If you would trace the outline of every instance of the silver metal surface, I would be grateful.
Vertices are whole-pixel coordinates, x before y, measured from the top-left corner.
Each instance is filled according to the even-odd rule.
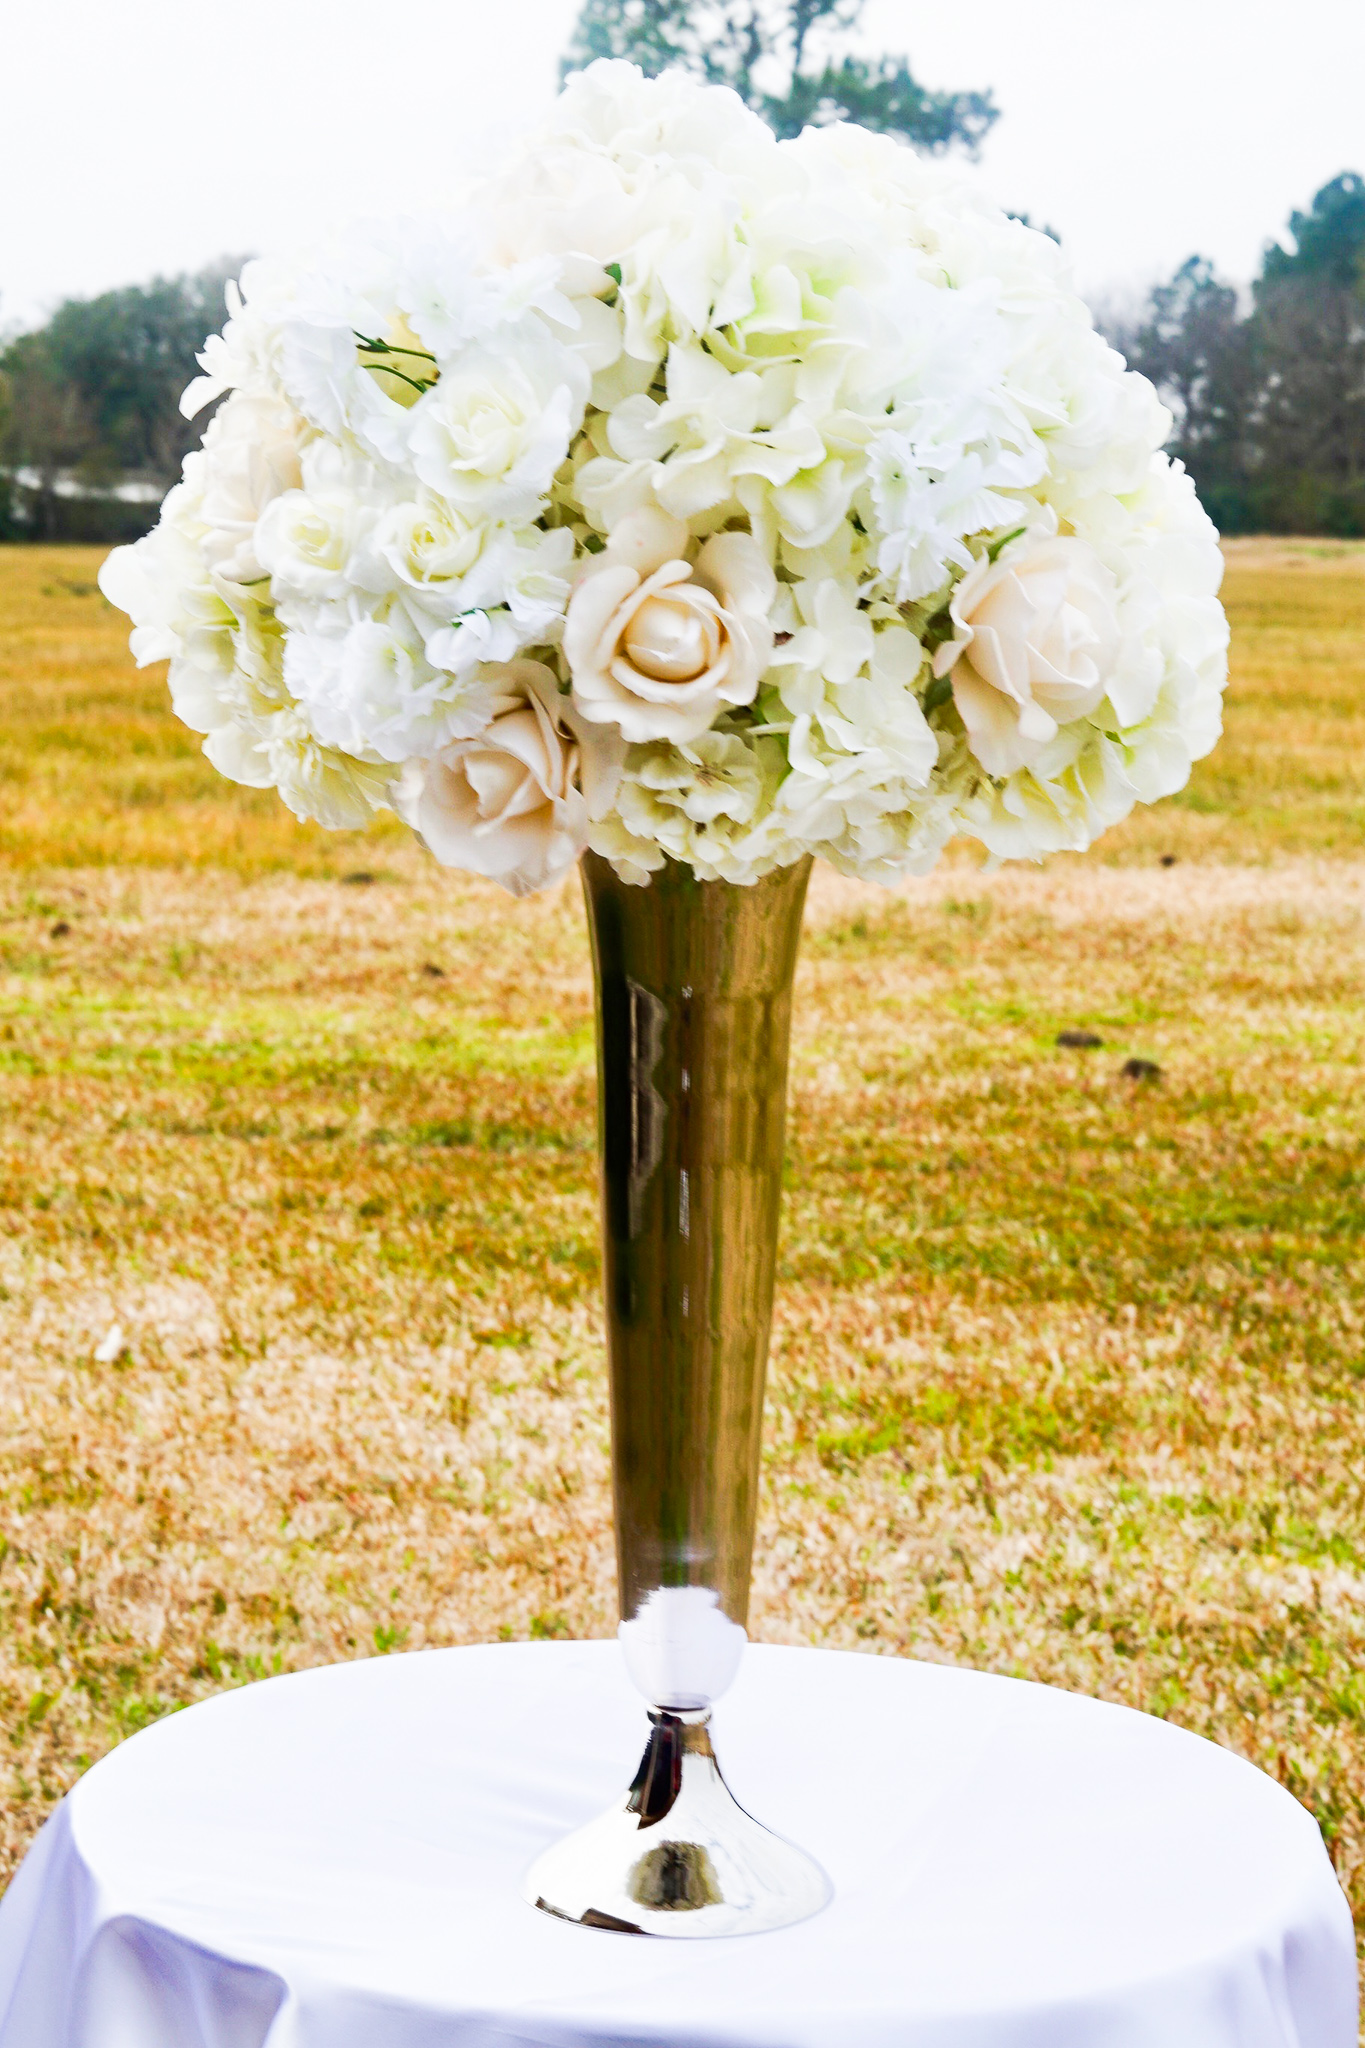
[[[623,883],[608,862],[589,852],[581,862],[596,974],[604,1287],[611,1380],[613,1472],[621,1618],[629,1625],[645,1612],[675,1638],[701,1610],[673,1597],[686,1587],[710,1589],[718,1613],[742,1629],[747,1618],[783,1156],[792,986],[811,862],[807,858],[750,886],[698,881],[689,867],[670,860],[642,886]],[[701,1706],[717,1694],[682,1670],[678,1698],[650,1700],[653,1705]],[[711,1666],[714,1635],[702,1631],[703,1664]]]
[[[708,1707],[730,1685],[744,1651],[781,1184],[791,1000],[809,858],[748,887],[698,880],[689,867],[669,861],[642,886],[623,884],[606,861],[588,852],[581,862],[596,974],[604,1284],[611,1380],[613,1475],[622,1641],[627,1671],[652,1708],[653,1730],[635,1781],[619,1805],[544,1854],[526,1878],[523,1895],[544,1910],[586,1926],[688,1938],[764,1931],[807,1918],[827,1901],[830,1886],[816,1863],[739,1808],[720,1775],[707,1732]]]
[[[525,1875],[522,1896],[542,1910],[582,1925],[626,1934],[697,1938],[766,1932],[804,1920],[824,1907],[832,1893],[822,1869],[800,1850],[754,1821],[735,1801],[721,1775],[707,1732],[708,1715],[653,1712],[651,1733],[634,1782],[620,1803],[543,1854]]]

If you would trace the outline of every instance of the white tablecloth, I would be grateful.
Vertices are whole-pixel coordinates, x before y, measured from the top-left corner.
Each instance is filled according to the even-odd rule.
[[[1310,1815],[1267,1777],[1209,1743],[1124,1709],[1001,1678],[879,1657],[755,1647],[714,1719],[718,1755],[740,1802],[818,1856],[836,1885],[835,1903],[804,1926],[743,1940],[671,1943],[587,1930],[540,1915],[517,1897],[518,1877],[537,1851],[618,1795],[636,1763],[646,1724],[614,1644],[477,1647],[335,1666],[250,1686],[161,1721],[88,1772],[47,1825],[0,1909],[0,2048],[509,2048],[509,2044],[657,2043],[836,2048],[1355,2048],[1355,1969],[1350,1919]]]

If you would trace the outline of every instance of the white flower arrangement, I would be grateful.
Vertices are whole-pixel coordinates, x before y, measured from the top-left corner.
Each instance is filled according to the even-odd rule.
[[[887,880],[928,869],[955,834],[977,839],[998,859],[1083,848],[1133,807],[1179,789],[1219,734],[1227,647],[1216,536],[1185,474],[1159,452],[1170,423],[1153,390],[1097,336],[1053,242],[990,207],[953,174],[855,126],[815,129],[782,143],[728,91],[603,61],[570,82],[544,131],[455,215],[365,230],[308,264],[250,263],[184,409],[227,394],[149,537],[106,562],[101,588],[134,619],[137,660],[169,659],[173,704],[218,768],[329,827],[356,827],[387,806],[410,822],[438,860],[493,877],[517,894],[549,885],[590,845],[635,882],[674,858],[704,877],[746,883],[812,852],[850,874]]]

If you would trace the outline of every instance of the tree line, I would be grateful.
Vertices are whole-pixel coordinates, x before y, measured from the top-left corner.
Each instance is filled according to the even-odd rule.
[[[1246,296],[1217,275],[1208,259],[1194,255],[1152,293],[1138,318],[1115,326],[1110,336],[1132,365],[1150,377],[1176,416],[1168,447],[1186,463],[1213,518],[1224,531],[1365,536],[1365,178],[1347,171],[1320,188],[1307,210],[1291,214],[1286,241],[1269,244],[1255,282]]]
[[[1175,415],[1170,450],[1185,462],[1214,518],[1224,530],[1365,535],[1365,178],[1344,172],[1290,219],[1286,241],[1271,243],[1249,294],[1219,278],[1207,258],[1192,255],[1130,320],[1105,322],[1111,341],[1154,382]],[[222,324],[224,285],[241,263],[225,259],[199,272],[63,303],[44,326],[0,346],[0,538],[116,540],[144,531],[204,422],[185,422],[177,407],[205,335]],[[584,0],[562,65],[565,74],[599,57],[627,57],[652,76],[672,65],[733,88],[782,136],[811,123],[852,120],[930,152],[976,149],[998,115],[989,92],[927,90],[901,55],[862,55],[855,42],[864,0]]]
[[[185,453],[197,443],[203,427],[182,418],[178,399],[196,371],[195,354],[223,320],[225,282],[240,269],[240,259],[225,259],[199,272],[64,302],[43,327],[12,339],[0,352],[0,536],[39,539],[120,539],[143,532],[155,519],[157,496],[175,480]],[[115,494],[134,479],[148,486],[141,502]]]
[[[0,346],[0,537],[124,539],[145,530],[205,421],[185,422],[177,407],[205,335],[222,324],[224,284],[241,264],[224,260],[202,271],[64,303],[44,326]],[[988,93],[926,90],[901,56],[864,56],[853,46],[864,0],[584,0],[560,69],[565,75],[602,56],[631,58],[651,76],[673,65],[734,89],[781,135],[795,135],[808,123],[851,119],[934,153],[956,146],[974,150],[998,115]],[[129,500],[141,482],[143,501]]]

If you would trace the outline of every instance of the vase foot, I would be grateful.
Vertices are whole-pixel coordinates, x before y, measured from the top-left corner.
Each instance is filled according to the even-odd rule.
[[[832,1887],[813,1859],[757,1822],[737,1804],[722,1777],[708,1736],[708,1713],[651,1711],[652,1730],[636,1778],[621,1802],[538,1857],[523,1881],[522,1896],[541,1910],[578,1924],[624,1933],[680,1938],[700,1938],[766,1932],[804,1920],[828,1903]]]

